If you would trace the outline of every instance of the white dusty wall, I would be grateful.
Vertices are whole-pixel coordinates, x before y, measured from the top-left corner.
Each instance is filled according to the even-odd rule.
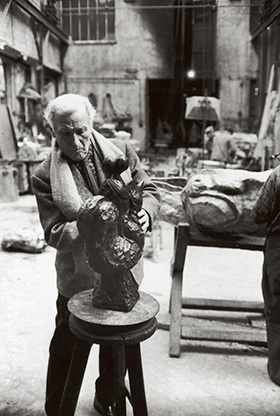
[[[12,51],[9,62],[6,69],[6,80],[7,102],[10,109],[15,128],[17,133],[18,116],[20,112],[20,107],[18,99],[19,92],[26,82],[26,78],[25,71],[30,68],[32,85],[36,88],[37,66],[39,63],[39,57],[34,36],[31,25],[31,19],[29,14],[16,4],[12,2],[8,10],[4,8],[7,2],[0,2],[0,20],[2,24],[0,28],[0,48],[2,48],[4,57],[6,48]],[[44,30],[43,49],[43,62],[44,66],[58,73],[61,73],[61,43],[50,31]],[[32,2],[39,10],[45,1],[42,0],[34,1]]]
[[[148,3],[140,0],[133,4],[126,3],[122,0],[116,0],[116,42],[108,44],[89,43],[83,44],[73,43],[69,49],[66,57],[67,85],[68,91],[86,95],[92,92],[98,97],[98,111],[102,109],[102,101],[107,92],[111,94],[113,103],[117,110],[121,112],[129,111],[133,117],[133,124],[134,138],[140,141],[144,149],[148,130],[147,97],[147,79],[165,79],[171,76],[173,50],[173,11],[156,9],[152,11],[142,10],[135,6]],[[229,0],[219,0],[217,11],[217,26],[216,69],[220,87],[219,97],[221,101],[222,113],[222,124],[230,122],[239,130],[246,130],[249,122],[250,84],[251,80],[256,78],[258,64],[256,55],[251,44],[251,36],[249,31],[250,11],[250,0],[233,1]],[[171,0],[166,0],[165,4],[172,4]],[[154,4],[152,0],[149,5]]]
[[[23,11],[17,6],[12,4],[7,15],[6,16],[1,29],[0,35],[3,40],[11,47],[19,51],[24,55],[28,56],[32,58],[37,59],[38,57],[35,44],[30,22],[30,19],[27,13]],[[4,4],[1,7],[1,15],[4,8]]]
[[[219,5],[217,11],[217,51],[216,60],[217,76],[220,82],[220,94],[222,119],[224,123],[230,121],[237,129],[246,130],[249,120],[250,84],[251,79],[255,79],[257,71],[257,57],[251,45],[251,37],[249,29],[250,11],[250,0],[243,0],[236,2],[229,0],[219,0]]]
[[[8,45],[21,53],[24,57],[38,60],[39,58],[34,37],[32,30],[30,16],[18,6],[14,4],[12,4],[9,9],[7,14],[3,22],[3,25],[0,29],[0,35],[1,41],[5,41]],[[44,31],[43,51],[44,61],[44,65],[51,69],[59,72],[61,70],[60,55],[61,55],[60,48],[61,46],[59,41],[48,31]],[[0,5],[0,18],[4,10],[4,5]]]
[[[98,102],[97,110],[101,111],[103,99],[107,92],[111,94],[113,105],[120,112],[131,112],[133,119],[132,125],[133,131],[133,138],[139,140],[142,148],[144,150],[148,127],[147,122],[148,118],[146,102],[147,98],[147,79],[161,79],[170,78],[170,74],[172,61],[173,15],[171,10],[165,10],[155,9],[150,11],[137,8],[132,4],[128,4],[121,0],[116,0],[116,13],[115,42],[106,44],[91,43],[79,44],[74,44],[69,48],[66,59],[68,91],[87,95],[92,92],[96,95]],[[135,5],[148,4],[143,1],[137,1]],[[165,0],[164,4],[169,4],[170,0]],[[153,4],[152,0],[149,4]]]

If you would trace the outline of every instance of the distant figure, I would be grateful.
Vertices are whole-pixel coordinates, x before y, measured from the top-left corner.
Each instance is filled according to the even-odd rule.
[[[156,136],[156,143],[159,147],[161,145],[167,147],[172,141],[173,136],[172,131],[172,129],[169,123],[165,121],[161,122],[159,119],[157,123]]]
[[[227,131],[215,131],[213,126],[208,126],[205,131],[205,135],[207,136],[206,147],[209,159],[215,161],[219,161],[225,163],[232,163],[235,156],[237,150],[236,146],[234,142],[234,137]]]
[[[183,173],[187,173],[189,169],[191,171],[198,166],[199,160],[202,159],[203,155],[202,149],[198,148],[188,148],[186,151],[186,153],[183,162]]]

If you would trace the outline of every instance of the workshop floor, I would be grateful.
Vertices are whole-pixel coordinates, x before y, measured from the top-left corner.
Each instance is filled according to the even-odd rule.
[[[268,378],[266,370],[266,349],[261,347],[226,343],[214,343],[182,342],[181,358],[170,358],[168,352],[169,330],[158,329],[152,337],[141,344],[149,416],[280,416],[280,390]],[[54,262],[55,250],[49,247],[42,254],[10,253],[0,250],[0,335],[1,339],[0,348],[0,416],[43,416],[45,381],[49,342],[54,328],[55,302],[56,296]],[[184,292],[188,291],[188,296],[227,299],[262,300],[260,288],[262,253],[237,250],[191,247],[188,251],[186,267],[189,276],[185,280]],[[145,277],[141,290],[153,295],[160,303],[161,309],[158,317],[159,327],[164,327],[168,321],[168,310],[170,286],[170,259],[172,255],[173,231],[171,226],[165,223],[162,226],[162,246],[153,258],[145,258]],[[0,238],[8,231],[38,226],[38,217],[34,196],[21,196],[17,202],[0,204]],[[97,347],[93,345],[75,416],[97,416],[92,407],[94,381],[97,376]],[[255,323],[263,328],[263,318],[255,316]],[[223,327],[233,324],[227,315],[223,322]],[[243,323],[232,313],[232,321],[238,325]]]

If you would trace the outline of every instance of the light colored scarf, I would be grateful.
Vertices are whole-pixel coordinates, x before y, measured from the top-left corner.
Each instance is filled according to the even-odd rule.
[[[52,139],[52,145],[50,175],[52,194],[53,199],[55,203],[69,221],[76,219],[79,210],[83,202],[80,196],[69,165],[66,159],[62,157],[62,153],[55,138]],[[93,129],[93,134],[91,138],[93,146],[97,147],[103,160],[107,157],[109,157],[115,160],[121,156],[124,156],[123,152],[109,140]],[[130,167],[121,174],[123,181],[127,184],[132,181]]]

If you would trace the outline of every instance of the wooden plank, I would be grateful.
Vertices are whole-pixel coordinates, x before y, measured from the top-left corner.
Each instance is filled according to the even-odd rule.
[[[178,272],[174,274],[172,281],[171,293],[170,312],[171,312],[170,319],[169,345],[169,353],[170,357],[180,357],[180,349],[181,327],[181,320],[182,310],[181,306],[182,294],[182,274]]]
[[[172,357],[179,357],[180,355],[181,322],[182,308],[182,288],[183,272],[184,266],[187,247],[187,238],[186,238],[189,228],[188,226],[182,226],[177,229],[175,233],[174,255],[174,259],[172,275],[172,281],[170,299],[170,315],[171,313],[170,322],[169,345],[169,355]]]
[[[174,258],[173,267],[174,271],[183,271],[184,267],[185,260],[187,247],[189,232],[190,227],[189,224],[183,224],[178,226],[177,230],[175,230],[175,241]]]
[[[267,131],[269,120],[269,113],[271,102],[271,95],[275,73],[275,66],[273,63],[271,66],[269,79],[268,82],[267,92],[266,97],[264,109],[263,111],[261,123],[259,133],[259,139],[262,140],[264,139]]]
[[[266,332],[264,330],[248,329],[231,329],[227,330],[223,329],[210,329],[182,327],[182,339],[189,340],[214,341],[212,342],[226,342],[251,343],[265,345],[267,344],[266,336]]]
[[[4,27],[4,23],[6,23],[5,20],[10,7],[12,2],[12,0],[10,0],[6,3],[4,11],[2,12],[2,16],[0,22],[0,27],[2,28]]]
[[[212,236],[204,235],[200,232],[191,230],[191,231],[188,237],[188,245],[193,246],[211,247],[243,249],[255,251],[262,251],[264,247],[265,237],[247,236],[235,236],[231,235],[227,237],[228,236]]]
[[[17,144],[14,129],[8,106],[4,104],[0,104],[0,121],[1,119],[0,128],[0,152],[2,158],[10,161],[12,160],[16,160],[17,156]]]
[[[273,149],[271,149],[272,153],[275,154],[279,153],[279,141],[278,137],[279,131],[279,125],[280,107],[279,108],[280,101],[280,79],[278,79],[277,91],[274,91],[275,95],[274,103],[273,104],[270,115],[270,123],[273,133],[272,132],[273,140]],[[275,168],[278,164],[278,160],[277,163],[272,164]],[[277,72],[279,77],[280,72],[278,68]]]
[[[274,63],[271,67],[270,74],[265,102],[265,104],[262,116],[261,124],[258,137],[261,144],[261,171],[265,170],[265,145],[264,141],[269,125],[270,118],[269,115],[272,95],[271,94],[272,91],[275,72],[275,66]]]
[[[244,301],[217,299],[192,298],[191,298],[182,297],[182,308],[189,309],[215,310],[218,311],[229,311],[246,312],[250,312],[263,313],[264,307],[263,302],[251,301]]]
[[[265,241],[265,237],[245,235],[221,234],[204,234],[199,231],[195,226],[187,223],[179,223],[178,227],[174,229],[180,230],[178,229],[184,230],[185,236],[187,239],[187,245],[194,246],[229,248],[246,249],[251,250],[262,251],[264,247]]]

